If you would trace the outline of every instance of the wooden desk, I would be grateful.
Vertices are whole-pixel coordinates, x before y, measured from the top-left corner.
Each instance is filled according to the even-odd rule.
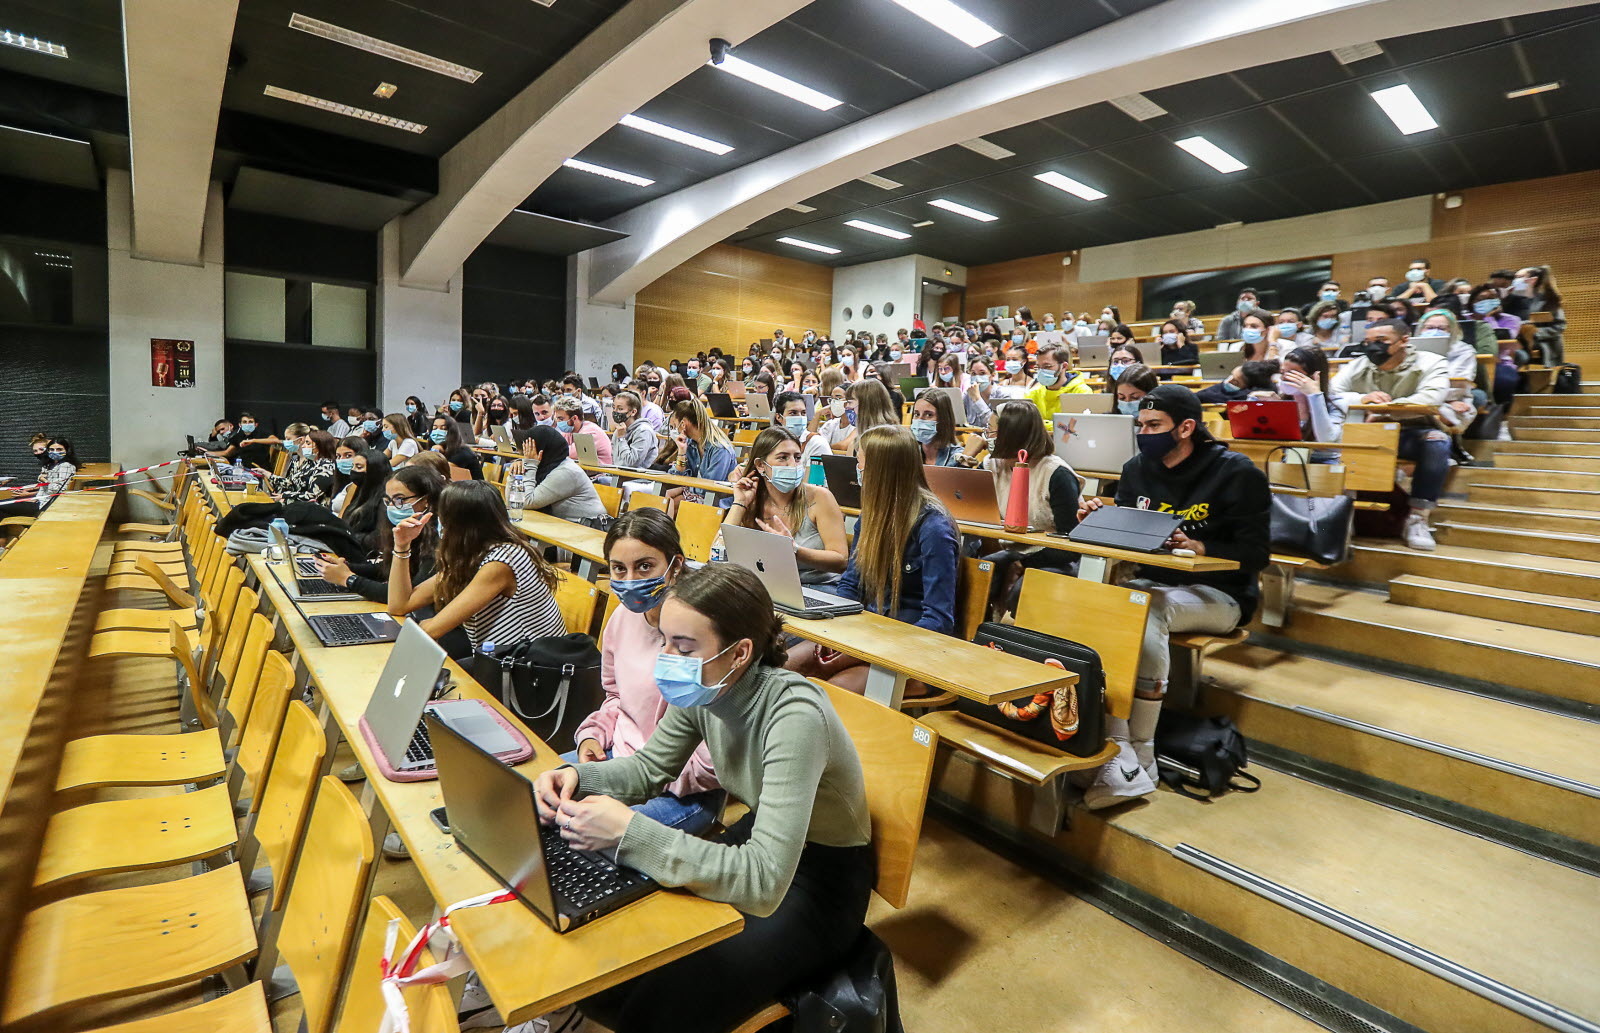
[[[532,538],[571,552],[578,558],[578,574],[591,582],[596,581],[600,572],[605,566],[604,544],[606,532],[537,511],[526,511],[513,523],[518,530]]]
[[[591,473],[609,474],[625,480],[649,480],[675,487],[694,488],[713,493],[732,494],[733,488],[730,483],[653,470],[640,470],[595,464],[579,463],[582,468]]]
[[[1343,441],[1335,442],[1277,441],[1220,437],[1234,450],[1249,456],[1258,467],[1265,469],[1268,454],[1279,448],[1325,449],[1339,452],[1342,464],[1346,467],[1346,488],[1350,490],[1387,491],[1394,487],[1395,470],[1398,460],[1399,424],[1391,422],[1347,422],[1343,429]],[[1228,425],[1224,421],[1221,426],[1225,433]]]
[[[89,485],[114,481],[121,475],[122,465],[118,463],[104,462],[106,463],[86,463],[80,466],[71,481],[71,486],[75,488]]]
[[[554,933],[526,907],[514,902],[457,912],[451,921],[466,953],[507,1024],[514,1025],[576,1001],[739,932],[744,921],[736,909],[679,891],[662,891],[566,935]],[[402,837],[438,908],[499,888],[495,880],[435,826],[428,812],[443,805],[438,781],[392,782],[382,777],[358,725],[392,644],[323,648],[260,555],[249,557],[249,564],[260,583],[264,602],[272,607],[295,649],[297,670],[305,670],[318,689],[324,726],[332,743],[342,734],[368,773],[362,799],[373,819],[379,841],[389,823]],[[448,666],[458,697],[487,699],[504,718],[527,733],[525,726],[452,661]],[[536,754],[516,768],[529,778],[562,763],[553,749],[529,733]],[[376,611],[376,604],[305,604],[308,613],[351,612],[352,607]]]

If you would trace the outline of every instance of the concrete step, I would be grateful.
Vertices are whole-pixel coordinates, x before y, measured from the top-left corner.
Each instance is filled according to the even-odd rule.
[[[1513,435],[1522,430],[1533,428],[1591,430],[1600,430],[1600,416],[1587,416],[1559,413],[1552,415],[1533,412],[1527,415],[1517,415],[1510,417]]]
[[[1592,636],[1600,636],[1600,603],[1538,593],[1443,580],[1416,575],[1406,575],[1390,581],[1390,601],[1395,603]]]
[[[1576,510],[1521,509],[1516,507],[1446,499],[1441,501],[1434,514],[1435,525],[1445,521],[1484,527],[1503,527],[1526,530],[1538,530],[1556,533],[1600,536],[1600,512],[1588,512]]]
[[[1463,484],[1487,486],[1507,486],[1537,488],[1572,489],[1591,491],[1600,489],[1600,472],[1560,471],[1539,468],[1537,463],[1525,463],[1508,457],[1500,457],[1493,467],[1481,466],[1460,467],[1459,474]]]
[[[1520,414],[1535,408],[1587,408],[1600,407],[1600,394],[1558,395],[1551,393],[1541,394],[1519,394],[1514,396],[1511,410],[1513,414]]]
[[[1376,659],[1448,677],[1453,676],[1591,707],[1600,706],[1600,640],[1590,636],[1393,603],[1377,593],[1328,585],[1312,584],[1299,587],[1288,627],[1277,632],[1294,641]]]
[[[1493,448],[1492,455],[1497,456],[1503,452],[1508,452],[1527,455],[1551,455],[1593,457],[1600,457],[1600,443],[1552,441],[1538,441],[1522,438],[1507,442],[1477,443],[1472,444],[1491,444]]]
[[[1355,539],[1350,561],[1316,574],[1319,579],[1384,587],[1395,578],[1412,574],[1463,583],[1470,583],[1600,602],[1600,563],[1534,554],[1512,553],[1465,547],[1443,542],[1432,552],[1413,551],[1397,541],[1380,539]]]
[[[1600,511],[1600,490],[1585,490],[1566,488],[1548,488],[1486,484],[1473,482],[1467,492],[1469,500],[1489,504],[1502,504],[1526,508],[1551,508],[1573,510]]]
[[[1260,646],[1240,645],[1220,651],[1207,660],[1205,711],[1229,714],[1248,738],[1526,825],[1544,829],[1593,845],[1600,845],[1600,723],[1309,657],[1287,655]]]
[[[1600,536],[1517,528],[1487,526],[1434,520],[1435,532],[1452,545],[1502,552],[1514,552],[1540,556],[1559,557],[1600,562]]]
[[[1511,468],[1600,474],[1600,455],[1591,456],[1559,454],[1544,454],[1522,450],[1524,446],[1514,443],[1500,443],[1501,448],[1488,457],[1496,468]],[[1527,448],[1539,443],[1526,443]],[[1474,471],[1480,467],[1468,467]]]
[[[1513,438],[1518,441],[1539,441],[1600,444],[1600,429],[1549,428],[1513,426],[1512,431]]]

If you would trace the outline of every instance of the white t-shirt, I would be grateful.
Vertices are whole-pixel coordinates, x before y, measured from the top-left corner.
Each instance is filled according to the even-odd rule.
[[[419,444],[414,438],[398,438],[391,442],[389,452],[391,461],[398,459],[409,459],[415,456],[419,451]]]

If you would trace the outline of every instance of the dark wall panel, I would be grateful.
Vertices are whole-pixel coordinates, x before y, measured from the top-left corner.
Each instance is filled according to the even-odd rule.
[[[225,405],[230,417],[244,410],[255,414],[265,428],[277,434],[288,422],[317,422],[323,400],[335,400],[343,407],[372,405],[375,380],[375,357],[374,352],[305,346],[228,341],[226,345]]]
[[[106,245],[106,213],[104,193],[0,176],[0,195],[6,203],[0,205],[0,233],[42,238],[65,243]]]
[[[375,234],[280,217],[229,209],[225,216],[224,248],[226,265],[231,268],[300,278],[374,285],[377,279],[377,239]]]
[[[66,437],[72,442],[80,460],[85,462],[109,460],[109,362],[108,335],[104,328],[0,327],[0,367],[6,374],[0,381],[0,473],[17,477],[20,483],[34,481],[39,470],[26,444],[34,432]]]
[[[566,298],[566,258],[482,245],[464,264],[462,378],[467,384],[490,380],[503,384],[512,378],[557,376],[565,367]]]

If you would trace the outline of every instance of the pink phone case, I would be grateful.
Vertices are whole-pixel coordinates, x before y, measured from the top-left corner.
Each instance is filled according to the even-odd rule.
[[[425,781],[437,778],[437,769],[433,767],[420,768],[398,771],[394,769],[378,744],[364,716],[359,720],[359,727],[382,775],[390,781],[403,782]],[[520,744],[513,749],[495,754],[497,758],[508,764],[516,764],[532,755],[533,749],[527,737],[484,700],[474,700]],[[434,706],[437,701],[429,702],[428,707]]]

